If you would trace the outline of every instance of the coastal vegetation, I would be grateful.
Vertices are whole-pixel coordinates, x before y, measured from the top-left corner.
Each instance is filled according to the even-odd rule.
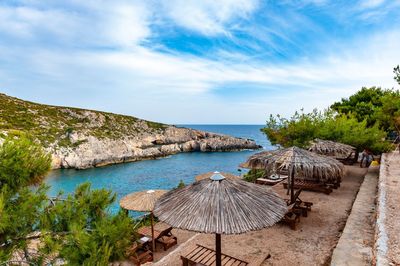
[[[76,188],[75,193],[65,196],[61,193],[53,199],[47,195],[49,187],[39,183],[50,168],[50,157],[43,151],[41,146],[27,137],[21,136],[6,139],[0,148],[0,261],[6,262],[13,259],[14,255],[18,254],[24,259],[20,262],[35,264],[50,263],[61,260],[70,265],[105,265],[110,261],[124,257],[127,246],[131,244],[134,234],[132,220],[123,211],[116,214],[111,214],[107,211],[109,207],[115,200],[115,194],[106,189],[92,190],[89,184],[82,184]],[[39,240],[38,246],[32,250],[32,244],[34,240]]]
[[[141,133],[158,132],[162,132],[167,126],[160,123],[143,120],[135,117],[97,111],[76,108],[52,106],[25,101],[12,97],[0,93],[0,132],[11,134],[22,132],[30,135],[39,141],[45,147],[54,146],[65,147],[76,146],[82,143],[76,142],[72,143],[70,135],[74,133],[81,133],[95,137],[99,139],[117,139],[126,136],[137,135]]]
[[[371,88],[364,88],[348,98],[344,98],[339,102],[334,103],[330,108],[324,111],[315,110],[309,113],[297,112],[291,117],[287,119],[278,115],[276,116],[271,115],[266,125],[262,130],[267,136],[272,144],[278,144],[284,147],[297,146],[304,148],[308,147],[311,140],[317,138],[336,141],[351,145],[360,150],[367,148],[371,149],[374,153],[380,153],[389,150],[392,146],[389,142],[383,141],[387,138],[388,134],[392,134],[397,131],[400,114],[400,94],[398,90],[384,90],[380,88],[373,87]]]

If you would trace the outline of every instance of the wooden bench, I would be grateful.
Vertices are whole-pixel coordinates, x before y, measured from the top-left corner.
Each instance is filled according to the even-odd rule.
[[[215,265],[216,252],[212,249],[205,247],[201,245],[197,244],[197,247],[191,251],[185,256],[181,256],[183,266],[190,266],[195,265],[210,266]],[[222,254],[222,266],[247,266],[249,263],[245,261],[238,259],[228,255]]]

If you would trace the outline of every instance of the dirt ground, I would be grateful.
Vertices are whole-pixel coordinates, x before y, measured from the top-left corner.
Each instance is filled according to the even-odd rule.
[[[329,195],[313,192],[303,191],[300,196],[301,200],[314,202],[312,210],[307,217],[302,217],[296,231],[291,230],[287,225],[277,224],[269,228],[240,235],[222,235],[222,252],[240,258],[249,262],[253,265],[329,265],[332,252],[337,243],[345,224],[355,198],[367,169],[356,166],[346,166],[346,173],[340,187]],[[178,237],[178,245],[165,252],[160,250],[155,253],[155,265],[172,266],[181,264],[180,256],[186,254],[198,243],[214,249],[214,235],[198,234],[174,229],[173,233]],[[288,198],[281,184],[271,187],[284,198]],[[269,253],[269,258],[265,259]]]

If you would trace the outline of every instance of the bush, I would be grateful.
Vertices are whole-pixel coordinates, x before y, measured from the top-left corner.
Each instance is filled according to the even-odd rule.
[[[368,128],[366,119],[360,122],[353,115],[343,115],[337,114],[330,110],[323,112],[314,111],[310,113],[297,112],[289,119],[282,118],[279,116],[275,117],[271,116],[266,126],[262,130],[268,137],[272,144],[278,144],[284,147],[297,146],[303,148],[307,148],[312,140],[317,138],[335,141],[351,145],[355,147],[359,150],[366,148],[370,148],[374,152],[378,153],[387,151],[392,148],[391,144],[384,142],[386,136],[386,132],[379,128],[378,123]]]
[[[246,173],[243,177],[244,180],[250,182],[254,182],[259,178],[260,178],[264,177],[265,173],[265,170],[259,169],[251,169],[250,171]]]
[[[133,237],[133,226],[132,221],[123,211],[115,215],[109,213],[108,209],[115,200],[115,195],[110,191],[103,189],[91,191],[90,184],[82,184],[76,188],[75,192],[62,199],[62,193],[55,199],[50,199],[47,195],[48,187],[44,185],[30,186],[41,181],[43,176],[50,168],[50,157],[36,144],[26,137],[7,139],[0,148],[0,247],[0,261],[7,262],[17,250],[25,255],[24,261],[31,264],[42,265],[45,259],[53,261],[57,259],[63,259],[69,265],[106,265],[110,262],[124,257],[126,248],[130,245]],[[35,238],[39,238],[42,244],[37,254],[32,255],[28,247],[29,240]]]
[[[36,143],[26,136],[21,136],[19,137],[7,138],[4,142],[0,149],[0,187],[6,184],[13,190],[23,186],[39,183],[45,174],[50,170],[51,156],[45,153],[40,145]]]

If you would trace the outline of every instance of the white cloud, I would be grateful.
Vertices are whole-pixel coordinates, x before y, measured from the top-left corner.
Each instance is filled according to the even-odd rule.
[[[34,0],[33,4],[20,7],[4,7],[0,6],[0,36],[5,34],[23,39],[26,41],[38,40],[48,44],[56,41],[61,42],[66,46],[102,46],[131,47],[137,45],[144,40],[150,35],[149,22],[150,13],[146,6],[140,2],[127,2],[103,3],[100,5],[96,2],[87,1],[77,2],[68,11],[59,6],[51,6],[51,2],[45,9],[42,5],[43,3],[36,3]]]
[[[229,30],[231,23],[238,19],[245,19],[258,7],[258,0],[222,0],[218,1],[210,0],[204,0],[200,1],[194,0],[172,0],[163,2],[163,7],[165,11],[165,15],[174,21],[177,25],[196,32],[207,35],[225,34],[229,35]]]
[[[135,5],[129,4],[119,4],[111,6],[103,19],[102,15],[99,20],[103,21],[100,26],[104,28],[105,37],[118,45],[125,46],[131,46],[136,45],[147,38],[150,34],[149,24],[148,20],[149,12],[144,5],[136,4]]]
[[[382,5],[386,0],[361,0],[360,3],[361,7],[366,8],[374,8]]]
[[[173,123],[261,123],[265,120],[267,113],[282,113],[289,116],[295,109],[303,107],[309,110],[315,107],[323,108],[334,101],[351,94],[363,86],[379,85],[390,88],[395,85],[391,69],[400,61],[400,32],[389,32],[369,39],[366,46],[363,39],[349,48],[343,45],[343,50],[337,53],[329,53],[312,61],[300,61],[296,63],[275,65],[258,62],[235,62],[222,60],[218,61],[185,55],[168,55],[138,47],[132,50],[100,52],[86,51],[71,52],[63,54],[57,51],[35,50],[15,50],[13,54],[7,54],[2,46],[0,57],[19,61],[22,73],[35,77],[36,81],[16,77],[15,69],[1,69],[0,76],[9,78],[0,81],[0,86],[4,88],[12,88],[14,96],[22,96],[30,93],[19,89],[30,88],[41,101],[55,104],[79,106],[135,115],[149,119]],[[218,87],[237,83],[241,84],[241,98],[221,97],[215,91]],[[260,89],[255,96],[246,96],[247,84],[259,84]],[[386,42],[378,42],[384,38]]]

